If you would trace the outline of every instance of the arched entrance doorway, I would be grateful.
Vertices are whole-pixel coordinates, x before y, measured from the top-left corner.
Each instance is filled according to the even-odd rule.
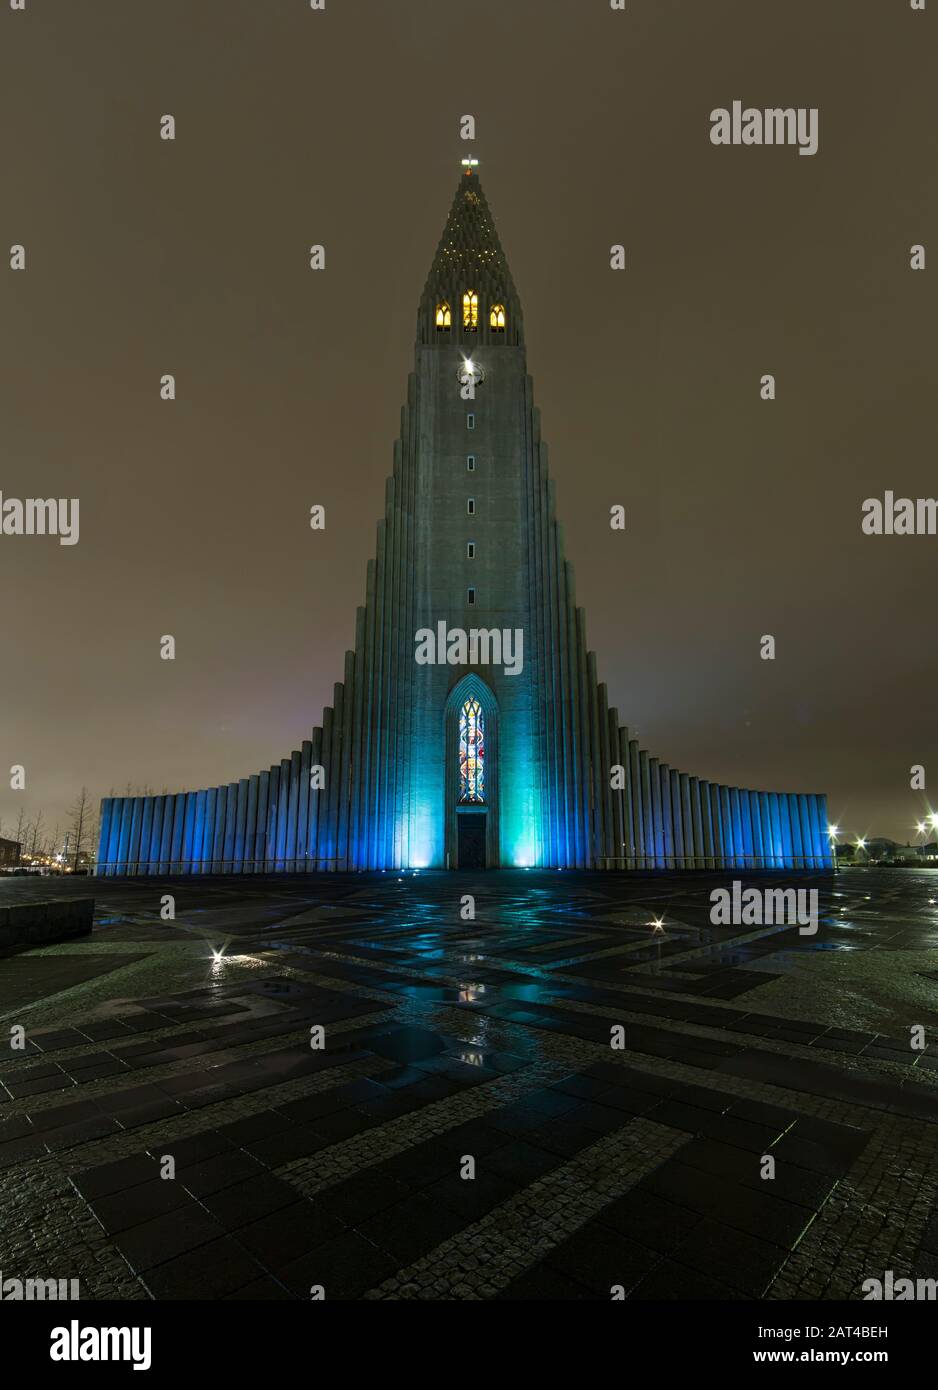
[[[497,702],[491,688],[474,672],[457,682],[448,696],[444,725],[445,749],[445,862],[449,868],[476,869],[498,867],[498,778],[497,761],[498,715]]]

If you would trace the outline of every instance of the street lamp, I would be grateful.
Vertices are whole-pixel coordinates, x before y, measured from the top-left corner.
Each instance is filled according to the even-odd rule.
[[[835,825],[829,825],[827,831],[830,842],[830,846],[833,868],[836,870],[838,866],[836,837],[840,832],[839,826]]]

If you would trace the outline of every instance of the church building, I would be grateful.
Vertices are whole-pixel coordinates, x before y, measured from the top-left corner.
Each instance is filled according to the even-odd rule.
[[[107,798],[102,802],[98,874],[179,874],[533,867],[564,869],[799,868],[831,866],[825,796],[817,794],[775,793],[718,785],[680,771],[642,749],[610,706],[576,601],[572,568],[566,559],[526,357],[521,306],[473,160],[465,166],[418,308],[415,356],[364,602],[357,612],[354,643],[321,724],[283,761],[228,785],[161,796]]]

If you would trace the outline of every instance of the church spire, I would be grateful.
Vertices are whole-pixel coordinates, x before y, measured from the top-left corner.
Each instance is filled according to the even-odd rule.
[[[486,342],[518,345],[523,341],[520,303],[479,177],[478,160],[470,156],[462,160],[462,173],[426,282],[419,310],[418,342],[443,346],[457,342]]]

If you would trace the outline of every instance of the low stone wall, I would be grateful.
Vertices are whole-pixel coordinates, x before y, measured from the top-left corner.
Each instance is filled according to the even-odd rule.
[[[0,946],[27,944],[37,945],[61,941],[91,933],[93,921],[94,898],[62,898],[42,901],[27,901],[0,906]]]

